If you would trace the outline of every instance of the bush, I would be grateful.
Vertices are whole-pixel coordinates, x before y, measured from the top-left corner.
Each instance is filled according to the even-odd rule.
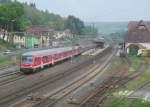
[[[128,53],[131,55],[137,55],[139,48],[137,45],[131,44],[129,47],[130,52]]]
[[[0,40],[0,50],[2,50],[6,48],[6,49],[15,50],[16,50],[16,46],[9,43],[1,39]]]
[[[124,97],[119,97],[113,96],[111,102],[105,107],[150,107],[150,102],[139,100],[141,99],[134,99],[131,101],[127,101],[129,100],[122,98]]]
[[[0,63],[3,63],[11,60],[11,57],[9,56],[0,56]]]

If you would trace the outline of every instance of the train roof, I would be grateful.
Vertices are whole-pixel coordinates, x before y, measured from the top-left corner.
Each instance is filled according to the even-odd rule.
[[[51,55],[61,52],[65,51],[63,52],[72,50],[72,47],[64,47],[62,48],[55,48],[43,50],[36,51],[32,51],[24,53],[23,56],[36,56],[34,55],[39,56],[43,56],[48,54]]]

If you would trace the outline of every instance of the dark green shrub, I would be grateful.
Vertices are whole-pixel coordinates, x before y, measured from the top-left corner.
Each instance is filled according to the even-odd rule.
[[[129,47],[130,52],[128,53],[131,55],[137,55],[139,48],[137,45],[131,44]]]

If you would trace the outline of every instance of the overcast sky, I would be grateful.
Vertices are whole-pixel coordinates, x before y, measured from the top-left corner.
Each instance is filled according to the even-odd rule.
[[[141,19],[146,20],[150,20],[150,12],[149,14],[150,6],[150,0],[19,0],[17,1],[26,2],[35,2],[38,9],[48,10],[50,12],[56,13],[61,15],[62,16],[74,15],[75,16],[80,18],[85,21],[91,22],[104,21],[120,21],[139,20]]]

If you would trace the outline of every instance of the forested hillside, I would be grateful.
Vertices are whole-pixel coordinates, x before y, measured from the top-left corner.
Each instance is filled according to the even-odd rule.
[[[46,25],[54,29],[59,30],[63,30],[64,28],[64,26],[65,18],[63,18],[59,15],[53,14],[54,13],[50,13],[47,11],[43,11],[39,10],[34,6],[36,5],[30,4],[31,5],[23,4],[24,8],[24,19],[27,25]]]
[[[60,15],[52,13],[50,13],[47,11],[45,11],[37,9],[35,4],[33,3],[28,4],[26,3],[21,3],[16,1],[12,2],[9,0],[0,0],[0,28],[6,29],[8,31],[25,31],[26,28],[31,25],[43,25],[47,26],[52,29],[57,30],[61,30],[70,29],[72,33],[77,34],[87,34],[96,35],[97,33],[97,31],[95,27],[94,29],[90,26],[85,26],[84,22],[78,18],[74,17],[76,16],[61,17]]]

